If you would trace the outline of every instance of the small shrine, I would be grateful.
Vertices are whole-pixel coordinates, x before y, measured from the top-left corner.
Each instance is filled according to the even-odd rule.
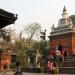
[[[9,43],[7,44],[6,41],[3,40],[0,33],[0,40],[2,39],[2,41],[0,41],[0,71],[2,71],[5,64],[7,64],[8,67],[7,67],[8,68],[8,71],[10,69],[11,59],[13,58],[11,56],[12,53],[11,53],[11,48],[10,49],[8,45],[12,45]],[[13,14],[2,9],[0,9],[0,32],[1,32],[1,30],[4,27],[8,25],[15,23],[16,19],[17,19],[17,15],[16,14]],[[10,47],[11,47],[11,46]]]
[[[27,52],[26,55],[27,53],[27,67],[30,68],[40,68],[41,62],[41,57],[42,57],[38,49],[34,50],[32,50]]]

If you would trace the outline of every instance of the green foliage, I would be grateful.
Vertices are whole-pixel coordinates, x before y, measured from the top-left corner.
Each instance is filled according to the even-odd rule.
[[[32,49],[33,44],[33,40],[32,39],[36,33],[37,34],[39,31],[40,33],[41,28],[40,24],[36,23],[33,23],[28,25],[24,28],[25,29],[21,31],[19,35],[19,39],[20,40],[16,41],[16,45],[17,55],[18,55],[20,59],[24,58],[26,54],[25,53],[25,52],[30,50],[31,49]],[[25,31],[25,33],[24,33],[27,37],[28,35],[27,39],[22,38],[23,31]]]
[[[25,26],[24,32],[25,30],[26,35],[28,35],[27,39],[22,38],[23,31],[20,32],[19,39],[16,39],[16,45],[15,43],[17,55],[18,56],[18,60],[22,60],[21,61],[22,64],[26,63],[27,52],[28,52],[33,49],[35,50],[38,49],[40,51],[41,55],[45,55],[46,56],[49,52],[50,48],[49,50],[49,46],[48,41],[42,40],[44,41],[37,41],[33,40],[34,35],[38,36],[38,35],[35,34],[39,33],[40,35],[41,28],[40,24],[36,23],[31,23],[33,24],[29,24],[26,28]],[[39,37],[40,37],[41,36],[39,36]]]
[[[27,63],[27,53],[30,49],[29,46],[28,39],[25,39],[21,37],[18,38],[20,39],[16,39],[15,46],[16,51],[17,55],[17,60],[21,62],[22,66],[25,66]],[[33,42],[32,41],[32,43],[33,43]]]
[[[47,54],[48,54],[50,50],[48,41],[41,41],[40,44],[40,51],[42,55],[47,56]]]
[[[49,46],[49,42],[47,41],[42,41],[44,40],[40,41],[35,41],[33,44],[33,48],[35,49],[39,49],[41,54],[42,55],[46,56],[49,52],[50,50]]]
[[[40,49],[40,42],[36,41],[34,41],[33,44],[32,48],[33,47],[35,49]]]

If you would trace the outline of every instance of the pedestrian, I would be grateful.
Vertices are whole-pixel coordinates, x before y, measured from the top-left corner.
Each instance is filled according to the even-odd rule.
[[[52,54],[51,54],[47,56],[47,61],[55,60],[54,59],[54,58]]]
[[[8,68],[7,64],[8,63],[4,64],[3,69],[3,75],[7,75],[7,68]]]
[[[56,55],[56,50],[55,49],[50,51],[52,52],[50,53],[54,58]]]
[[[64,57],[65,57],[69,54],[68,53],[65,49],[64,53]]]
[[[59,70],[57,62],[54,62],[53,65],[53,74],[58,74],[59,72]]]
[[[54,62],[56,58],[55,59],[56,55],[56,50],[54,49],[55,50],[51,50],[51,54],[53,57]]]
[[[16,62],[16,73],[15,71],[14,75],[23,75],[22,71],[21,70],[21,63],[20,62]]]
[[[48,70],[51,75],[53,72],[53,60],[49,61],[48,62]]]
[[[58,62],[56,63],[60,64],[60,61],[61,53],[57,48],[56,53],[55,62]]]

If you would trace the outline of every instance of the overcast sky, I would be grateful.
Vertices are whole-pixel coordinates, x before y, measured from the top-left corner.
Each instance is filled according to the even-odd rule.
[[[47,29],[47,33],[49,34],[51,29],[52,24],[54,24],[56,27],[58,23],[58,21],[61,17],[62,12],[64,5],[65,5],[69,15],[75,14],[75,0],[0,0],[0,8],[1,8],[7,11],[11,12],[15,14],[18,14],[18,18],[15,24],[16,30],[18,33],[21,29],[22,31],[23,26],[27,25],[29,23],[36,22],[41,24],[43,28],[43,29]]]

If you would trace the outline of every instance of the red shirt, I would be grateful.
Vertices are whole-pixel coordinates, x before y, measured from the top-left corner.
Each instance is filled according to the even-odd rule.
[[[61,53],[62,56],[64,56],[64,50],[62,50]]]
[[[53,57],[57,55],[56,54],[55,50],[52,50],[51,53],[53,56]]]

